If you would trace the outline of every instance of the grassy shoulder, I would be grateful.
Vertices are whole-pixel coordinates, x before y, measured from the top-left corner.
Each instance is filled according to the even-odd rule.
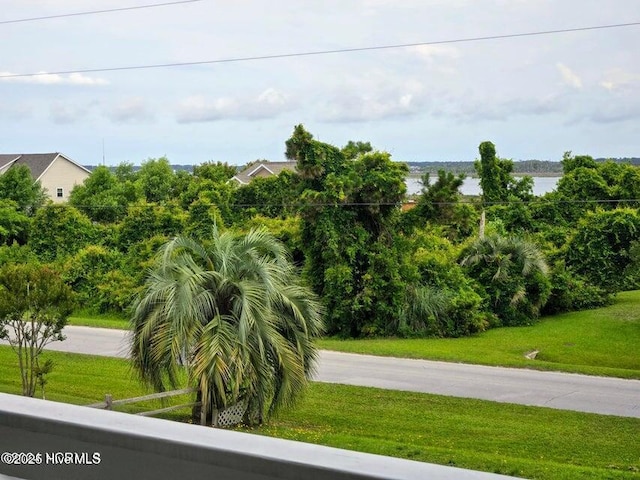
[[[355,353],[448,361],[456,362],[551,370],[627,378],[640,379],[640,291],[618,293],[615,304],[604,308],[568,313],[543,318],[533,326],[494,329],[471,337],[448,339],[366,339],[356,340],[322,339],[318,345],[324,349]],[[535,359],[524,358],[526,353],[538,351]]]
[[[61,402],[79,405],[88,405],[104,401],[106,394],[110,394],[114,400],[130,398],[146,395],[153,392],[143,386],[129,362],[123,359],[50,351],[44,351],[41,356],[41,363],[50,358],[54,363],[53,371],[47,376],[45,389],[46,399]],[[17,356],[9,346],[0,346],[0,392],[15,394],[21,394],[20,373]],[[191,400],[186,396],[180,396],[162,401],[158,400],[132,404],[117,408],[121,411],[132,413],[157,409],[167,406],[187,403]],[[163,416],[172,419],[183,419],[187,411],[181,411]],[[41,399],[41,389],[38,385],[35,396]]]
[[[97,314],[81,311],[80,311],[69,317],[68,325],[77,326],[83,326],[113,329],[123,329],[125,330],[129,329],[129,320],[121,316],[110,314]]]
[[[637,441],[640,419],[630,419],[441,396],[329,384],[314,384],[298,407],[280,416],[269,425],[258,430],[262,434],[342,448],[421,461],[529,478],[546,479],[594,479],[637,478],[640,474],[640,448]]]
[[[640,449],[637,442],[637,433],[640,429],[640,419],[615,417],[423,394],[359,387],[314,383],[296,407],[281,414],[267,425],[250,432],[254,433],[415,460],[539,479],[611,479],[636,478],[640,473]],[[133,397],[149,393],[140,384],[126,360],[56,352],[46,352],[42,358],[50,358],[56,363],[47,386],[47,399],[82,405],[101,401],[108,392],[116,399]],[[17,359],[11,348],[2,346],[0,350],[0,392],[19,393],[20,389]],[[130,412],[160,407],[160,403],[127,406]],[[186,420],[190,412],[179,411],[165,417],[177,420]],[[181,404],[188,399],[176,399]]]

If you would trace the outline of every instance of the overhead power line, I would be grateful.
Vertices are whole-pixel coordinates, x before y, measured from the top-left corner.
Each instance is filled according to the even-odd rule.
[[[116,8],[90,11],[44,16],[11,20],[0,21],[0,25],[20,23],[46,20],[69,17],[91,15],[125,11],[143,9],[192,3],[200,2],[204,0],[180,0],[178,1],[174,1],[168,2],[134,6]]]
[[[0,75],[0,79],[5,78],[32,77],[36,76],[107,72],[119,71],[178,67],[241,62],[312,56],[370,51],[447,44],[463,43],[523,37],[539,36],[566,33],[638,26],[640,22],[624,23],[563,29],[477,37],[462,38],[445,40],[386,45],[347,48],[266,55],[229,58],[197,61],[156,64],[93,68],[87,69],[64,70],[58,71],[11,74]]]
[[[593,204],[613,204],[618,203],[623,204],[640,203],[640,198],[632,199],[592,199],[548,200],[539,198],[530,200],[510,200],[504,201],[484,202],[480,199],[461,199],[457,201],[439,202],[429,202],[433,205],[440,206],[453,206],[459,204],[469,204],[481,206],[504,205],[566,205],[578,204],[582,205]],[[274,203],[234,203],[224,204],[212,203],[211,206],[221,207],[242,208],[265,207],[276,207],[315,208],[320,207],[324,208],[347,207],[361,206],[364,207],[371,206],[375,207],[390,206],[400,206],[405,202],[344,202],[336,203],[310,202],[280,203],[276,202]],[[98,209],[130,207],[137,208],[158,208],[164,204],[150,203],[140,204],[133,203],[129,204],[103,205],[74,204],[73,206],[77,208]]]

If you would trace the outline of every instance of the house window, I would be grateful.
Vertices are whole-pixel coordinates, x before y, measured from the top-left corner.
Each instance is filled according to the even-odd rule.
[[[63,188],[57,188],[57,190],[56,194],[57,198],[63,198],[64,194]]]

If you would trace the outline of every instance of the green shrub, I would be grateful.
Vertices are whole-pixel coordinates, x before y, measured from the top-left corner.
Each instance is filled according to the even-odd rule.
[[[98,285],[94,305],[99,313],[105,313],[109,312],[126,314],[129,313],[134,297],[144,288],[136,282],[134,278],[125,274],[119,270],[113,270],[104,275]]]
[[[534,244],[515,237],[504,237],[497,235],[490,235],[477,240],[465,248],[460,255],[460,262],[469,276],[478,282],[487,306],[496,316],[501,325],[506,326],[524,325],[529,324],[538,317],[550,294],[551,284],[547,274],[548,269],[544,256],[538,247]]]
[[[482,297],[474,290],[478,287],[473,280],[465,274],[462,268],[456,261],[459,249],[448,240],[440,236],[435,232],[417,231],[414,240],[414,246],[418,247],[412,257],[411,262],[417,269],[419,277],[418,283],[408,288],[407,301],[399,317],[399,333],[405,336],[417,336],[459,337],[484,330],[488,325],[489,314],[482,308]]]
[[[46,262],[62,259],[77,252],[84,247],[98,241],[97,229],[88,218],[74,207],[64,204],[50,204],[39,209],[35,215],[29,242],[30,246],[40,259]]]
[[[123,220],[119,225],[119,235],[118,240],[121,250],[126,251],[134,244],[145,240],[157,235],[162,235],[170,237],[182,234],[187,223],[187,215],[177,204],[168,202],[164,204],[140,203],[129,207],[127,214]]]
[[[566,254],[566,264],[568,268],[583,276],[592,284],[612,292],[632,289],[637,285],[639,258],[640,251],[634,247],[640,239],[640,217],[636,209],[627,208],[614,210],[590,212],[579,222],[577,230],[568,243]]]
[[[613,300],[613,296],[600,287],[591,284],[582,277],[565,269],[563,263],[559,263],[554,266],[550,276],[551,284],[551,292],[548,300],[542,311],[545,314],[552,314],[569,311],[589,309],[611,304]]]
[[[27,241],[31,225],[31,219],[24,212],[19,210],[17,203],[10,200],[4,200],[0,199],[0,244],[9,245],[16,241],[23,246]]]
[[[102,246],[94,245],[90,245],[78,251],[74,256],[69,258],[63,265],[63,278],[73,289],[78,295],[78,299],[83,308],[98,311],[104,311],[99,306],[99,297],[98,293],[103,285],[106,276],[113,271],[121,267],[122,256],[117,250],[110,250]]]
[[[36,255],[28,245],[20,245],[15,242],[10,245],[0,245],[0,267],[9,263],[29,263],[33,264],[38,263],[38,259]]]

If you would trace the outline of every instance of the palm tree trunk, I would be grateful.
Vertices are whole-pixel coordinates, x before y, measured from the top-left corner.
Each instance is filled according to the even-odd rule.
[[[213,422],[213,408],[211,404],[206,409],[206,416],[203,415],[204,411],[202,407],[202,390],[198,389],[196,393],[196,404],[192,408],[192,422],[197,423],[201,425],[211,425]]]

